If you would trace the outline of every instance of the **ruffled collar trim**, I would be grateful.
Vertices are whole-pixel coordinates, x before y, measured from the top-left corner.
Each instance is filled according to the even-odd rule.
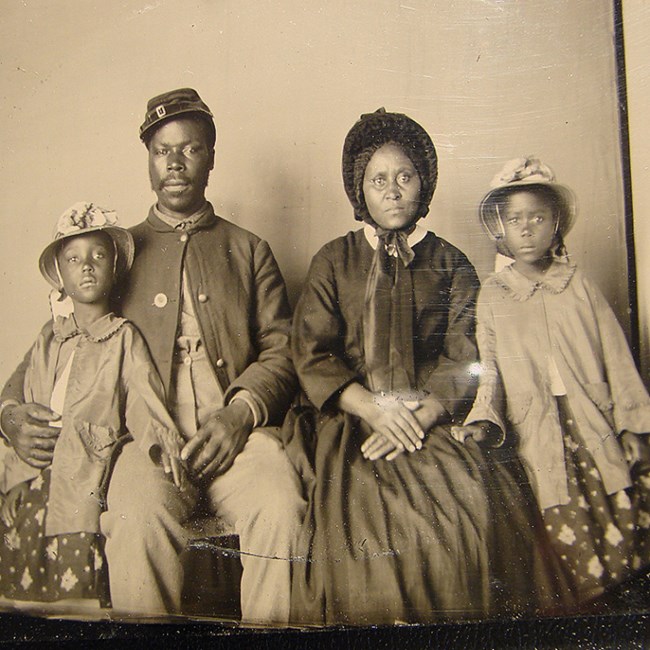
[[[127,321],[125,318],[119,317],[113,313],[109,313],[95,321],[89,326],[85,330],[80,328],[77,324],[73,314],[67,317],[59,316],[55,319],[53,326],[54,335],[58,340],[62,342],[79,335],[92,342],[100,342],[111,338]]]
[[[519,272],[510,264],[494,276],[495,281],[518,301],[525,301],[532,297],[536,291],[543,290],[554,294],[558,294],[564,291],[575,273],[576,265],[567,257],[556,257],[552,262],[543,279],[536,281],[531,280]]]

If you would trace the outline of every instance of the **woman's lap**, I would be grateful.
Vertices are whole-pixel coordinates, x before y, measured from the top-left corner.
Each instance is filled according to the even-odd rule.
[[[297,613],[311,619],[322,614],[327,622],[368,623],[388,623],[397,620],[425,622],[458,616],[484,615],[488,599],[488,506],[477,463],[471,452],[455,442],[444,428],[439,427],[432,431],[421,451],[403,455],[392,461],[366,461],[359,452],[360,438],[351,417],[337,417],[324,421],[319,429],[316,456],[316,483],[310,509],[310,524],[303,538],[303,546],[309,560],[296,571],[294,599]],[[309,602],[317,608],[325,598],[324,612],[314,611]]]

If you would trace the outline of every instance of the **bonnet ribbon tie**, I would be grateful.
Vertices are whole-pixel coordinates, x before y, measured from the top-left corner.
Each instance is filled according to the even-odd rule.
[[[413,340],[413,284],[410,266],[416,256],[408,243],[408,236],[414,227],[404,231],[387,231],[377,227],[376,232],[379,241],[374,254],[366,285],[363,319],[364,353],[370,389],[374,392],[408,391],[415,387]]]
[[[387,230],[377,227],[375,231],[379,241],[378,248],[380,248],[382,244],[389,256],[393,257],[397,256],[406,268],[414,261],[415,254],[408,242],[408,237],[415,229],[415,224],[405,230]]]

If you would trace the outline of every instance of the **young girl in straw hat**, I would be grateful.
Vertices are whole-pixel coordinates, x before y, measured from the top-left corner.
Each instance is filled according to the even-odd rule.
[[[635,367],[622,331],[600,290],[578,270],[566,253],[564,241],[576,218],[576,202],[571,189],[555,182],[551,169],[535,158],[520,158],[507,163],[480,204],[480,220],[500,251],[515,261],[487,280],[481,290],[478,305],[478,340],[482,369],[477,397],[464,427],[453,428],[458,441],[471,437],[497,446],[513,434],[554,548],[578,602],[592,599],[648,561],[650,516],[633,489],[630,467],[637,471],[647,451],[646,432],[650,431],[650,399]]]
[[[58,316],[45,325],[25,359],[27,365],[22,399],[39,407],[51,420],[51,439],[41,458],[28,465],[13,448],[7,452],[0,470],[0,488],[3,494],[0,512],[0,594],[16,600],[53,601],[64,599],[97,598],[107,603],[107,579],[99,524],[113,456],[128,434],[133,437],[179,488],[183,477],[179,459],[182,442],[164,406],[163,389],[144,342],[132,324],[111,312],[111,293],[115,280],[129,271],[135,249],[130,233],[117,225],[116,214],[89,203],[77,203],[58,219],[54,239],[44,250],[38,263],[43,276],[54,288],[54,299],[70,301],[74,310],[68,317]],[[3,402],[2,410],[10,408],[11,400]]]
[[[300,467],[311,499],[298,554],[305,562],[293,562],[292,619],[296,622],[345,624],[416,623],[489,615],[522,607],[532,611],[544,600],[539,595],[550,582],[536,538],[528,500],[503,464],[492,470],[477,446],[464,448],[450,436],[449,424],[462,421],[474,397],[477,352],[474,340],[474,308],[479,279],[464,253],[417,223],[427,213],[436,185],[438,168],[435,148],[424,128],[405,115],[380,111],[363,116],[348,133],[343,150],[343,180],[356,217],[366,226],[326,244],[313,259],[304,291],[296,308],[292,344],[297,372],[308,401],[293,409],[284,426],[290,455],[298,443],[306,443],[313,464]]]

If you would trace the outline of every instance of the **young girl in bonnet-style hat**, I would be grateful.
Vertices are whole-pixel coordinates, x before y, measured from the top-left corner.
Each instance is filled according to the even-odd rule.
[[[564,241],[576,218],[576,203],[572,190],[556,182],[551,169],[535,158],[522,158],[509,162],[494,180],[479,209],[481,221],[500,251],[515,262],[487,280],[481,290],[478,306],[478,340],[482,367],[477,398],[464,426],[453,429],[458,441],[470,436],[497,445],[514,435],[553,547],[579,603],[588,601],[648,562],[650,514],[633,489],[630,467],[636,472],[647,451],[646,432],[650,431],[650,400],[633,362],[623,333],[601,291],[577,269],[566,253]]]
[[[57,295],[71,301],[73,311],[68,317],[58,316],[46,324],[25,359],[27,365],[22,401],[39,406],[51,415],[53,457],[51,463],[44,458],[39,467],[26,464],[12,447],[7,453],[0,469],[0,488],[3,494],[0,515],[0,593],[7,598],[38,601],[91,598],[107,601],[107,579],[99,524],[113,453],[129,433],[156,464],[161,463],[179,488],[183,478],[179,458],[182,442],[164,406],[162,384],[152,364],[145,343],[133,325],[111,312],[110,299],[114,282],[128,272],[133,260],[134,247],[130,232],[118,226],[115,214],[90,203],[76,203],[58,219],[54,239],[44,250],[39,261],[40,270]],[[11,406],[10,400],[2,403],[2,410]]]
[[[436,151],[427,132],[408,116],[382,110],[361,117],[348,134],[343,151],[343,180],[356,217],[366,226],[326,244],[313,259],[304,291],[296,308],[292,341],[296,370],[309,403],[293,409],[284,426],[289,454],[300,440],[313,450],[312,466],[302,466],[311,501],[298,552],[307,561],[293,564],[292,619],[296,622],[344,624],[419,623],[493,614],[499,611],[535,611],[540,583],[531,584],[530,576],[535,574],[535,524],[528,519],[529,504],[503,466],[491,471],[477,446],[465,448],[450,437],[449,424],[463,419],[474,395],[474,305],[479,281],[465,254],[417,223],[428,211],[438,176]],[[499,559],[508,550],[520,576],[508,575]]]

